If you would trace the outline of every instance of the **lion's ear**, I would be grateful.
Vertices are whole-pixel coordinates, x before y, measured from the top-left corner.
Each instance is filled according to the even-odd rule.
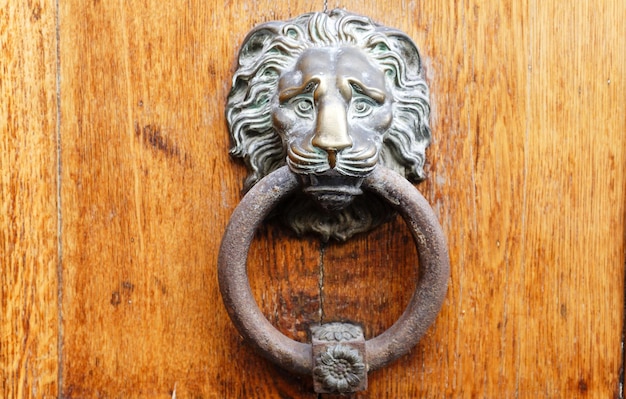
[[[395,31],[387,34],[388,42],[392,49],[399,53],[402,57],[406,65],[408,74],[412,79],[422,73],[422,68],[421,57],[418,49],[414,42],[406,35],[400,32]]]
[[[248,66],[258,60],[260,55],[267,51],[267,47],[271,44],[272,40],[278,35],[278,29],[274,23],[265,23],[253,29],[244,40],[239,53],[239,62],[240,66]]]

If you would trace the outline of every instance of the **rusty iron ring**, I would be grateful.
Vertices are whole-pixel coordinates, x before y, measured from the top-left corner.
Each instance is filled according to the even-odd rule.
[[[259,181],[244,197],[233,213],[222,240],[218,260],[218,279],[223,300],[230,317],[241,335],[265,357],[284,368],[302,374],[311,374],[313,361],[311,344],[298,342],[289,338],[276,329],[264,316],[253,297],[247,274],[247,259],[248,251],[256,229],[272,209],[283,199],[300,187],[299,178],[284,166]],[[410,351],[417,343],[435,319],[445,298],[449,273],[449,260],[446,242],[440,225],[427,201],[412,184],[396,173],[378,165],[363,183],[363,188],[379,195],[395,207],[402,216],[412,233],[418,253],[419,263],[418,279],[415,291],[404,313],[390,328],[378,336],[366,341],[365,349],[369,371],[378,369]]]

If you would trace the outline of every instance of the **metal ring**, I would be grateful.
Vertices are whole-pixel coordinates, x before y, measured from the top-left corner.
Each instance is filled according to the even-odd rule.
[[[298,342],[289,338],[276,329],[263,315],[252,294],[247,274],[247,254],[256,229],[268,214],[278,203],[296,190],[300,185],[298,177],[285,166],[264,177],[248,192],[234,211],[222,240],[218,260],[218,278],[223,301],[233,322],[242,336],[268,359],[286,369],[303,374],[311,374],[313,365],[311,344]],[[405,179],[396,173],[379,165],[363,182],[363,188],[379,195],[395,207],[404,219],[411,231],[418,251],[419,265],[418,280],[414,294],[401,317],[387,331],[365,342],[365,349],[369,372],[382,367],[408,352],[415,346],[434,320],[440,309],[446,294],[449,274],[449,258],[443,232],[430,206],[421,194]]]

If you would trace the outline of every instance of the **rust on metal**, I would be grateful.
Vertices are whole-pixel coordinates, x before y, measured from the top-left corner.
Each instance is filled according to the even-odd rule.
[[[223,237],[218,259],[218,277],[223,300],[233,322],[243,337],[264,356],[287,370],[303,374],[313,374],[313,353],[311,344],[294,341],[277,330],[263,315],[252,294],[247,275],[247,255],[255,231],[274,207],[282,200],[300,188],[300,182],[296,175],[285,166],[265,177],[248,192],[235,210]],[[386,331],[380,335],[365,341],[366,367],[368,371],[380,368],[408,352],[420,339],[435,319],[446,295],[449,272],[449,261],[447,247],[442,230],[430,206],[416,188],[399,174],[378,165],[371,174],[363,180],[363,188],[379,196],[389,203],[402,215],[412,234],[418,251],[419,273],[415,292],[401,317]]]

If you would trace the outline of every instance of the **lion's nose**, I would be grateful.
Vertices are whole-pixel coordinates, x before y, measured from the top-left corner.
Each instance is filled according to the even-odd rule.
[[[334,157],[337,152],[341,150],[352,146],[353,143],[348,131],[347,117],[345,105],[340,99],[328,98],[319,101],[315,133],[312,142],[313,145],[328,152],[331,163],[331,167],[334,167]]]

